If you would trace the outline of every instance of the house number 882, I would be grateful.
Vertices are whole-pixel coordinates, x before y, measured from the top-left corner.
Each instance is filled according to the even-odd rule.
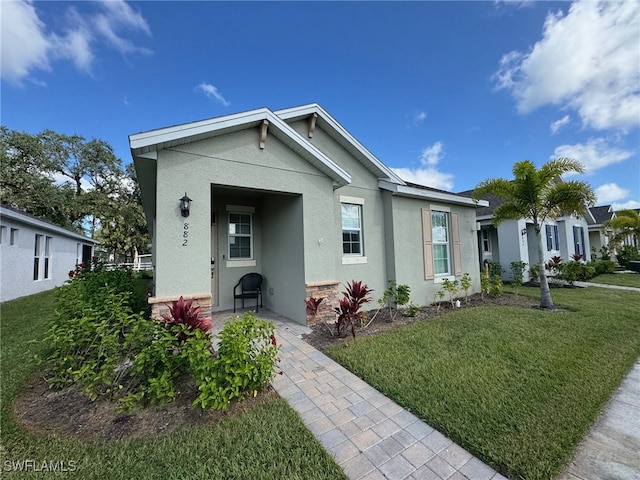
[[[189,229],[189,225],[188,223],[184,223],[183,225],[182,240],[182,246],[186,246],[188,245]]]

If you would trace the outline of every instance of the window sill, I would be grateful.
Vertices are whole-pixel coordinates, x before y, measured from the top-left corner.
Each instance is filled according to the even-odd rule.
[[[455,282],[455,276],[451,275],[445,275],[441,276],[436,276],[433,281],[434,281],[434,284],[441,284],[443,283],[445,279],[447,279],[453,282],[454,280]]]
[[[226,263],[226,267],[229,268],[250,267],[255,267],[256,265],[256,260],[254,259],[252,260],[227,260]]]
[[[342,265],[361,264],[366,264],[367,262],[367,257],[365,256],[354,256],[350,257],[342,257]]]

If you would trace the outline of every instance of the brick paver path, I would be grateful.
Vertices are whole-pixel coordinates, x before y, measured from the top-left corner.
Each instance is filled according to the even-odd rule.
[[[285,398],[324,447],[330,452],[349,478],[353,480],[391,479],[442,480],[499,480],[505,478],[462,448],[316,349],[302,340],[301,335],[309,331],[307,327],[287,322],[261,310],[260,316],[276,323],[281,361],[278,366],[283,373],[276,376],[272,384],[281,397]]]

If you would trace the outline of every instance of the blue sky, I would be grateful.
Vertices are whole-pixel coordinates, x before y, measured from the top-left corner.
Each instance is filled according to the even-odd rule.
[[[510,178],[514,162],[528,158],[538,165],[563,155],[581,161],[588,171],[578,177],[589,182],[598,194],[598,204],[612,204],[618,208],[640,208],[640,1],[517,2],[150,2],[20,2],[0,1],[2,41],[1,123],[11,129],[35,133],[44,129],[106,140],[125,163],[129,163],[128,134],[264,107],[277,109],[317,102],[383,162],[405,179],[456,192],[471,189],[479,182],[490,177]]]

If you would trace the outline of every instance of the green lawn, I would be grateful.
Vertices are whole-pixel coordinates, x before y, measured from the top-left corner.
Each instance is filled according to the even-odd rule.
[[[53,435],[37,436],[25,432],[16,425],[12,413],[12,401],[25,383],[39,369],[32,360],[34,354],[39,353],[39,347],[29,341],[42,337],[47,320],[53,312],[53,291],[1,304],[1,340],[0,359],[1,421],[0,464],[3,478],[46,478],[47,472],[8,472],[7,462],[18,462],[22,460],[51,461],[75,462],[75,471],[63,474],[67,478],[98,479],[287,479],[345,479],[344,474],[286,403],[279,399],[239,416],[232,417],[215,427],[193,429],[149,440],[121,440],[109,442],[91,442],[63,439]]]
[[[348,347],[335,347],[329,352],[331,356],[397,402],[510,478],[549,479],[558,474],[613,392],[640,354],[640,297],[639,293],[599,288],[583,289],[552,289],[552,296],[562,311],[550,312],[512,307],[483,307],[462,309],[451,314],[411,325],[379,336],[359,339]],[[538,298],[539,291],[533,288],[520,288],[521,292]]]
[[[625,286],[632,287],[640,288],[640,274],[634,273],[616,273],[612,274],[604,274],[597,276],[590,280],[591,283],[596,283]]]

